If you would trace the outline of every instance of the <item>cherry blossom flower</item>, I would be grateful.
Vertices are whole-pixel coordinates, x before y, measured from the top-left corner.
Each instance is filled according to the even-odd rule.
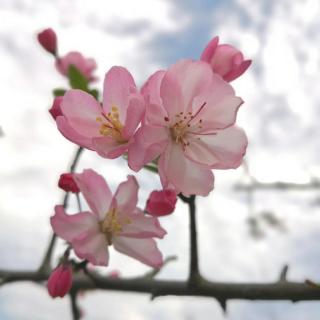
[[[80,192],[80,190],[75,181],[72,173],[64,173],[60,175],[60,177],[58,183],[59,188],[60,188],[67,192],[78,193]]]
[[[51,297],[55,298],[56,297],[63,297],[70,291],[72,284],[72,268],[70,264],[62,264],[59,266],[54,270],[51,273],[47,283],[47,288],[49,293]]]
[[[45,50],[54,55],[56,54],[57,50],[57,38],[56,34],[53,29],[49,28],[48,28],[39,33],[38,33],[37,37],[38,41]]]
[[[108,158],[117,158],[128,150],[132,141],[131,139],[144,113],[144,101],[137,89],[134,81],[130,73],[124,67],[112,67],[106,75],[104,82],[103,107],[92,96],[85,92],[80,90],[71,90],[66,93],[61,104],[62,116],[56,118],[58,128],[66,138],[79,145],[98,152],[102,156]]]
[[[150,215],[157,216],[162,216],[170,214],[174,211],[177,200],[177,196],[175,191],[170,189],[164,189],[166,190],[161,190],[159,191],[155,190],[151,192],[147,201],[146,210]]]
[[[65,213],[63,206],[55,206],[55,214],[51,219],[51,224],[55,233],[60,237],[71,244],[77,256],[82,259],[86,259],[94,265],[108,265],[109,258],[108,247],[113,245],[116,250],[136,259],[152,267],[158,267],[162,265],[162,255],[158,248],[153,237],[163,238],[166,232],[160,225],[157,218],[144,215],[143,211],[137,207],[138,184],[134,176],[128,176],[127,181],[121,183],[113,196],[104,178],[91,169],[82,171],[83,173],[74,175],[76,182],[88,204],[92,211],[80,212],[73,215],[69,215]]]
[[[160,71],[151,76],[144,87],[142,92],[147,99],[145,119],[142,126],[135,135],[134,147],[129,149],[129,167],[137,172],[148,162],[157,160],[160,178],[164,188],[171,188],[186,195],[194,194],[206,196],[213,188],[213,174],[211,169],[225,169],[236,168],[240,165],[247,146],[247,139],[244,131],[234,125],[238,108],[243,102],[241,98],[235,96],[234,89],[217,74],[212,72],[209,64],[201,61],[182,60],[172,66],[166,71]]]
[[[93,81],[96,79],[93,75],[93,73],[97,66],[95,60],[92,58],[85,58],[80,52],[72,51],[62,57],[59,57],[56,61],[56,65],[55,63],[56,68],[62,75],[67,76],[68,74],[70,65],[72,65],[78,69],[84,77],[86,77],[88,81]]]
[[[243,54],[237,49],[230,45],[226,44],[218,44],[219,40],[219,37],[214,37],[209,43],[202,53],[200,60],[204,61],[210,64],[214,72],[222,76],[225,80],[229,82],[237,78],[243,74],[247,70],[251,64],[252,60],[244,60]]]

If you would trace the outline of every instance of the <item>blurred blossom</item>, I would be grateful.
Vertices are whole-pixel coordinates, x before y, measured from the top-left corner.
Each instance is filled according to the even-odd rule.
[[[57,69],[62,75],[67,76],[69,71],[69,67],[72,65],[78,69],[81,73],[88,81],[92,81],[96,80],[95,75],[94,77],[93,73],[97,66],[95,60],[92,58],[86,58],[79,52],[73,51],[68,53],[64,56],[63,57],[59,57],[56,61],[56,67]]]

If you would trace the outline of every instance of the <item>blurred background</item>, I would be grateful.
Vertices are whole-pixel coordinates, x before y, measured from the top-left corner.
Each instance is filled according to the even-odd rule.
[[[221,43],[228,43],[240,49],[253,63],[249,70],[232,84],[245,102],[238,114],[238,122],[246,131],[250,142],[246,158],[247,168],[216,172],[215,190],[206,198],[198,198],[198,211],[200,266],[202,273],[211,280],[240,282],[245,281],[259,282],[276,280],[284,264],[290,265],[288,279],[299,281],[309,278],[320,282],[320,192],[307,186],[320,178],[319,76],[320,66],[320,2],[316,0],[268,0],[186,1],[144,0],[137,1],[61,0],[0,0],[0,73],[1,93],[0,124],[3,133],[0,139],[0,268],[23,269],[33,270],[38,267],[50,236],[49,218],[53,213],[54,205],[60,203],[63,194],[56,186],[60,173],[66,170],[76,147],[60,135],[48,111],[52,101],[52,88],[67,86],[66,80],[56,72],[52,58],[36,42],[36,33],[50,26],[58,33],[60,54],[75,50],[97,60],[99,81],[96,86],[101,90],[104,73],[113,65],[122,65],[129,69],[140,86],[153,71],[164,69],[181,58],[198,58],[209,40],[219,34]],[[79,300],[85,319],[131,320],[154,319],[226,319],[215,299],[188,297],[161,297],[151,303],[148,295],[95,291],[84,294]],[[34,320],[71,319],[69,298],[52,300],[43,286],[27,283],[14,283],[0,288],[0,319]],[[320,302],[258,302],[232,301],[228,306],[228,319],[237,320],[319,319]],[[157,277],[164,279],[186,279],[188,270],[188,209],[181,203],[174,214],[160,220],[169,233],[159,244],[164,256],[175,255],[179,258],[165,267]],[[81,158],[79,169],[91,167],[104,175],[113,189],[131,173],[124,159],[108,160],[100,158],[87,150]],[[100,272],[119,270],[123,277],[140,275],[148,271],[148,267],[113,251],[110,266]],[[279,181],[307,185],[303,190],[255,190],[251,193],[235,190],[235,184],[252,183],[252,178],[264,183]],[[139,203],[142,208],[151,189],[160,188],[159,178],[148,172],[138,172],[137,177],[141,186]],[[64,247],[61,243],[55,254],[56,260]],[[72,198],[70,211],[76,208]]]

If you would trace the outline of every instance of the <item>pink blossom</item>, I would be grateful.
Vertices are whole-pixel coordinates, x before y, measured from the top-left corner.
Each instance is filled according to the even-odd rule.
[[[108,158],[117,158],[128,150],[132,142],[132,137],[144,113],[144,102],[143,97],[139,94],[134,81],[131,75],[125,68],[119,67],[112,67],[106,75],[104,82],[103,106],[90,95],[84,91],[78,90],[70,90],[64,96],[61,106],[63,116],[57,117],[56,120],[58,128],[65,137],[73,142],[89,149],[97,151],[102,156]]]
[[[60,188],[67,192],[78,193],[80,192],[80,190],[75,181],[72,173],[64,173],[60,175],[60,177],[58,183],[59,188]]]
[[[61,104],[63,97],[61,96],[57,96],[59,97],[55,97],[51,108],[49,110],[50,113],[53,118],[55,119],[59,116],[62,116],[61,105]]]
[[[204,61],[210,64],[212,68],[212,70],[222,76],[225,80],[229,82],[237,78],[243,74],[247,70],[251,64],[252,60],[244,60],[243,54],[238,50],[232,46],[227,44],[218,44],[219,40],[219,37],[214,37],[209,43],[202,53],[200,60]]]
[[[177,196],[175,191],[170,189],[164,189],[166,190],[155,191],[157,190],[152,191],[147,201],[146,210],[150,215],[157,216],[162,216],[167,215],[173,212],[174,211],[177,199]]]
[[[47,283],[47,288],[49,293],[51,297],[55,298],[56,297],[63,297],[68,293],[71,288],[72,284],[72,267],[68,264],[62,264],[59,266],[54,270],[51,273]]]
[[[53,29],[49,28],[48,28],[39,33],[38,33],[37,37],[38,41],[44,49],[54,55],[56,54],[57,50],[57,38],[56,34]]]
[[[199,61],[183,60],[173,65],[165,72],[158,72],[148,80],[143,93],[147,101],[145,118],[142,127],[136,132],[134,146],[129,151],[129,167],[138,172],[147,162],[158,160],[159,175],[164,188],[174,188],[177,193],[181,192],[186,195],[194,194],[206,196],[213,188],[213,175],[211,169],[225,169],[236,168],[240,165],[247,146],[247,139],[244,131],[234,125],[238,108],[243,102],[241,98],[235,96],[233,88],[218,75],[212,72],[209,64]]]
[[[158,267],[162,265],[162,256],[153,237],[163,238],[166,232],[160,225],[156,217],[145,216],[142,210],[136,207],[138,198],[138,184],[134,176],[128,176],[127,180],[121,183],[113,196],[104,178],[91,169],[84,170],[82,174],[75,174],[75,180],[89,206],[92,211],[80,212],[73,215],[69,215],[65,213],[63,206],[55,206],[55,214],[51,219],[51,224],[54,231],[57,235],[71,244],[77,256],[82,259],[86,259],[94,265],[108,265],[109,258],[108,247],[112,245],[118,251],[153,267]]]
[[[85,58],[80,52],[72,51],[62,57],[59,57],[56,61],[56,66],[57,70],[63,75],[67,77],[70,65],[72,65],[78,69],[84,77],[86,77],[88,81],[95,81],[95,76],[94,78],[93,73],[97,66],[95,60],[91,58]]]

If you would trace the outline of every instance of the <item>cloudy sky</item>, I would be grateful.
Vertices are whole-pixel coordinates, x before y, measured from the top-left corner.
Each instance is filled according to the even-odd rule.
[[[66,1],[0,0],[0,74],[1,92],[0,125],[4,134],[0,139],[0,205],[1,225],[0,240],[1,268],[34,269],[38,266],[50,235],[49,218],[63,194],[56,188],[58,175],[65,170],[76,147],[60,135],[47,111],[51,103],[51,89],[66,86],[65,80],[55,71],[52,59],[37,44],[35,36],[38,31],[50,26],[58,32],[60,53],[77,50],[97,60],[99,79],[112,65],[123,65],[131,71],[138,84],[142,84],[146,77],[158,69],[166,68],[180,58],[198,58],[207,42],[215,35],[219,35],[222,42],[229,43],[241,49],[247,57],[253,59],[253,65],[245,75],[233,82],[236,92],[245,102],[239,113],[239,123],[247,132],[250,143],[246,158],[253,176],[262,181],[282,181],[305,182],[320,177],[319,101],[320,39],[319,0],[291,0],[166,1],[154,0],[126,1],[72,0]],[[244,173],[241,169],[216,173],[216,188],[208,198],[198,200],[198,216],[200,239],[200,268],[208,279],[224,281],[275,281],[283,264],[290,264],[289,278],[299,281],[308,278],[320,281],[320,232],[319,195],[315,192],[257,192],[252,212],[261,224],[264,235],[259,241],[250,235],[247,221],[249,213],[245,194],[234,192],[233,184],[244,180]],[[151,303],[147,295],[95,291],[80,298],[85,319],[135,320],[150,319],[225,319],[218,305],[213,299],[164,297]],[[69,299],[51,300],[42,286],[25,283],[6,285],[0,291],[0,318],[4,320],[70,319]],[[301,320],[318,319],[320,303],[251,302],[235,301],[229,304],[229,319],[236,320]],[[188,249],[188,218],[184,204],[179,204],[175,215],[162,219],[168,235],[159,245],[165,256],[177,254],[178,260],[165,267],[158,277],[164,279],[185,279],[187,275]],[[105,176],[113,189],[130,173],[124,160],[102,160],[91,152],[84,152],[79,169],[93,167]],[[109,270],[119,269],[124,277],[142,274],[149,269],[132,260],[113,251]],[[151,189],[160,187],[159,179],[150,173],[140,172],[137,177],[141,186],[141,207]],[[263,212],[270,212],[283,222],[283,228],[271,227],[263,219]],[[63,249],[61,243],[55,256]],[[96,85],[101,88],[101,81]]]

